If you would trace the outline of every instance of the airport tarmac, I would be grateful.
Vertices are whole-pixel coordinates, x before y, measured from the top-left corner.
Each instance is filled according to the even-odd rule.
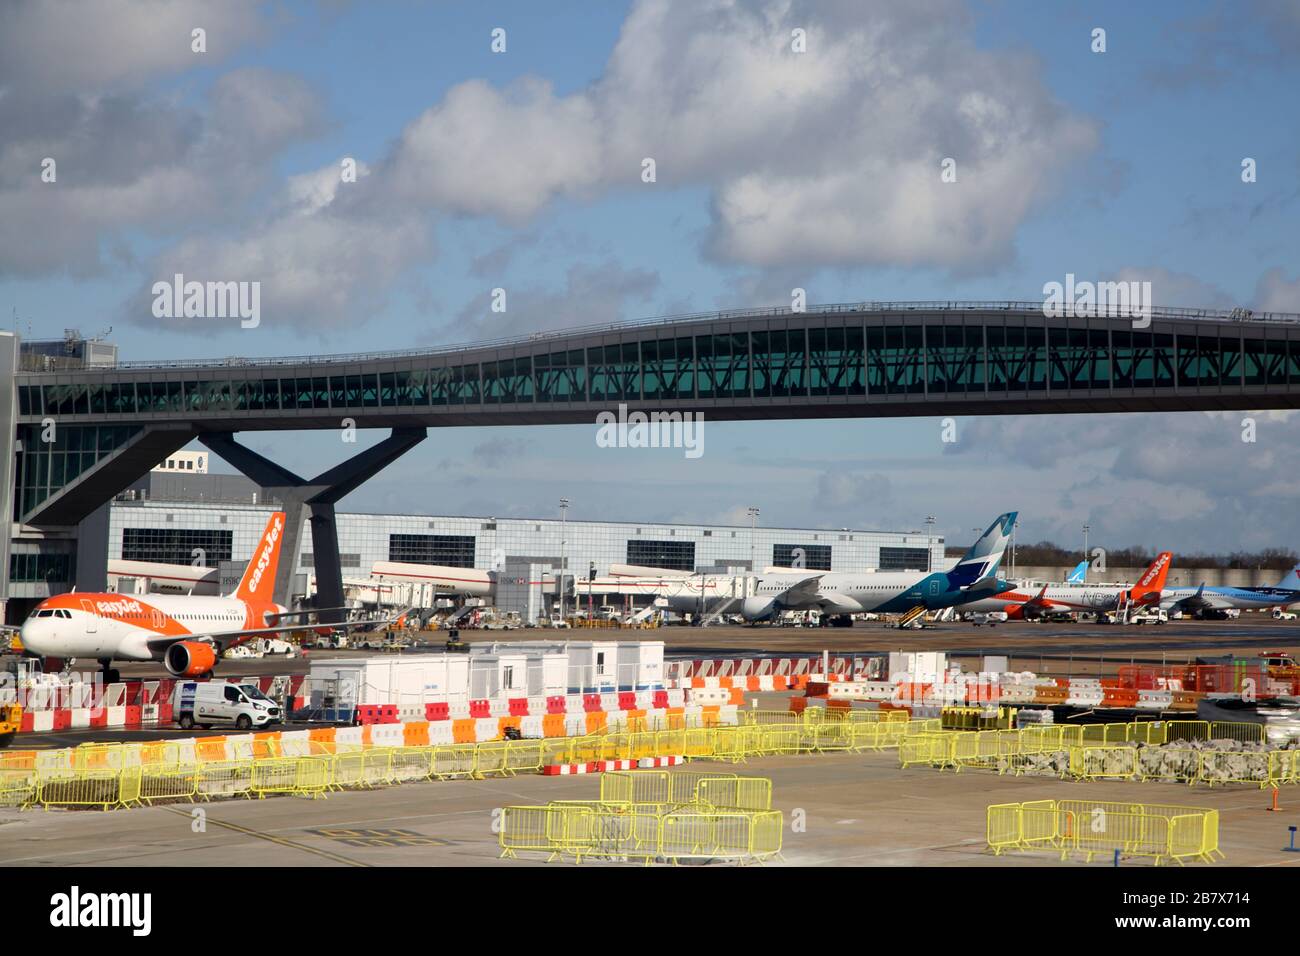
[[[485,631],[461,630],[461,638],[469,643],[547,640],[664,640],[667,659],[809,656],[827,650],[833,654],[880,654],[892,651],[943,651],[975,670],[981,656],[993,654],[1010,656],[1012,669],[1025,669],[1053,676],[1094,673],[1098,659],[1111,663],[1183,663],[1198,657],[1228,654],[1249,657],[1264,651],[1281,650],[1300,653],[1300,622],[1277,621],[1263,614],[1227,621],[1180,620],[1157,625],[1056,624],[1016,621],[989,628],[956,621],[922,629],[901,630],[877,622],[858,622],[853,628],[807,628],[721,625],[705,629],[671,626],[650,630],[601,629]],[[311,650],[296,658],[275,657],[227,660],[220,666],[225,673],[242,676],[306,674],[311,661],[404,652],[346,649],[342,650]],[[160,663],[117,663],[122,678],[145,679],[168,676]],[[423,636],[437,648],[444,632],[425,632]]]
[[[1014,621],[991,628],[962,622],[945,623],[922,629],[903,630],[872,622],[860,622],[853,628],[716,627],[703,632],[698,629],[662,628],[655,632],[666,640],[666,656],[723,659],[735,657],[800,656],[828,651],[833,655],[867,655],[901,651],[942,651],[970,671],[979,671],[984,655],[1008,656],[1008,669],[1059,677],[1113,675],[1120,664],[1180,664],[1227,654],[1248,658],[1267,651],[1281,650],[1300,654],[1300,625],[1260,615],[1231,621],[1178,620],[1158,625],[1098,625],[1094,623],[1062,624]],[[672,632],[681,630],[689,632],[680,637]]]
[[[493,829],[494,809],[509,805],[533,805],[559,799],[595,799],[599,777],[524,777],[408,784],[380,790],[338,793],[316,800],[286,797],[153,807],[126,811],[0,810],[0,865],[225,866],[541,865],[541,855],[502,862]],[[1300,790],[1281,791],[1282,813],[1268,812],[1269,794],[1256,788],[1192,788],[1177,784],[1118,782],[1083,783],[967,771],[958,774],[922,768],[900,769],[894,751],[872,754],[809,755],[753,759],[743,765],[700,761],[690,766],[772,778],[774,807],[785,812],[784,864],[804,866],[1063,866],[1055,854],[1033,853],[992,856],[984,842],[987,805],[1044,799],[1122,800],[1216,808],[1220,811],[1220,843],[1228,866],[1300,866],[1298,854],[1284,853],[1289,826],[1300,824]],[[1092,865],[1112,866],[1110,857]]]
[[[652,632],[664,641],[671,656],[702,656],[723,657],[740,652],[750,656],[784,656],[814,653],[826,649],[834,653],[883,653],[893,650],[942,650],[962,656],[983,654],[1058,655],[1072,651],[1085,655],[1154,651],[1158,660],[1160,649],[1194,655],[1202,652],[1239,653],[1246,650],[1300,647],[1300,623],[1278,621],[1263,615],[1225,621],[1179,620],[1157,625],[1098,625],[1094,623],[1054,623],[1010,621],[991,628],[963,622],[942,623],[919,629],[900,629],[878,622],[857,622],[853,628],[804,628],[761,626],[721,626],[704,629],[665,627]]]

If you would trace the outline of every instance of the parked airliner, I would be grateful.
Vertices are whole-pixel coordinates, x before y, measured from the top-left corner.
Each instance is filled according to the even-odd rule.
[[[963,607],[966,612],[1006,612],[1009,619],[1033,619],[1052,612],[1109,613],[1126,604],[1133,606],[1154,606],[1160,603],[1162,591],[1172,559],[1172,552],[1161,552],[1132,587],[1097,585],[1045,585],[1037,590],[1019,587]]]
[[[1168,588],[1164,590],[1161,601],[1161,607],[1169,611],[1177,611],[1188,614],[1203,614],[1208,611],[1266,609],[1276,607],[1286,607],[1300,601],[1300,565],[1290,571],[1276,586],[1244,588],[1218,586],[1208,587],[1203,584],[1198,587]]]
[[[258,637],[301,629],[303,624],[283,625],[280,620],[315,612],[293,612],[273,601],[273,586],[280,555],[286,513],[273,513],[237,589],[227,597],[68,592],[42,601],[20,628],[21,641],[26,654],[60,659],[87,658],[98,660],[111,681],[117,677],[110,669],[113,661],[161,661],[170,673],[181,678],[208,676],[228,648]],[[375,622],[353,622],[328,626],[347,628]]]
[[[772,619],[787,610],[818,610],[829,617],[848,619],[849,615],[865,612],[900,612],[941,609],[995,594],[1011,586],[997,577],[997,571],[1017,515],[1014,511],[1000,516],[950,571],[925,574],[917,572],[861,572],[799,571],[757,575],[747,579],[734,579],[744,585],[744,596],[734,599],[744,620],[754,622]],[[680,613],[700,613],[702,602],[706,611],[732,602],[714,576],[693,576],[662,588],[658,603]]]

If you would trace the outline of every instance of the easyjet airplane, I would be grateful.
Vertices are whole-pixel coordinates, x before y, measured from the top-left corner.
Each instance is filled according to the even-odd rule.
[[[962,611],[1005,611],[1011,619],[1033,619],[1045,613],[1066,612],[1104,613],[1116,610],[1126,599],[1132,605],[1147,606],[1159,606],[1172,557],[1172,552],[1161,552],[1131,588],[1125,588],[1091,585],[1046,585],[1036,593],[1029,589],[1018,588],[963,606]]]
[[[234,593],[226,597],[151,594],[142,596],[111,593],[66,593],[43,600],[19,629],[24,652],[43,657],[97,659],[111,678],[117,677],[109,669],[114,660],[161,661],[170,673],[181,678],[208,676],[227,649],[255,638],[300,629],[303,625],[280,625],[284,619],[315,612],[291,612],[273,601],[273,585],[279,560],[286,513],[273,513],[256,551]],[[328,625],[332,628],[345,628],[368,622]]]

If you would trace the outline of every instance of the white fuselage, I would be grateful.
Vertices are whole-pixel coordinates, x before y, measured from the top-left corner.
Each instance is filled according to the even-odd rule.
[[[164,651],[149,647],[149,642],[160,637],[181,637],[265,627],[267,614],[286,610],[281,605],[254,605],[237,598],[164,595],[121,595],[109,593],[71,593],[44,600],[22,626],[19,634],[25,651],[42,657],[108,659],[136,661],[161,660]]]
[[[1019,587],[994,597],[988,597],[964,606],[963,610],[975,612],[1007,611],[1011,608],[1033,601],[1042,602],[1041,610],[1083,612],[1088,613],[1113,611],[1118,607],[1121,595],[1129,588],[1121,586],[1062,585],[1048,586],[1045,591],[1040,587]]]
[[[783,603],[783,609],[794,610],[818,608],[829,614],[856,614],[884,609],[897,611],[899,602],[910,603],[929,600],[939,603],[942,590],[930,595],[924,582],[940,577],[922,572],[802,572],[741,577],[704,575],[678,582],[668,582],[659,593],[671,609],[680,613],[700,612],[702,594],[705,612],[732,598],[773,599],[782,597],[791,588],[812,575],[821,573],[816,588],[805,600]]]
[[[1161,599],[1161,607],[1172,611],[1185,603],[1191,609],[1223,610],[1227,609],[1256,610],[1290,606],[1300,600],[1300,591],[1277,587],[1245,588],[1223,586],[1202,588],[1182,587],[1164,589]]]

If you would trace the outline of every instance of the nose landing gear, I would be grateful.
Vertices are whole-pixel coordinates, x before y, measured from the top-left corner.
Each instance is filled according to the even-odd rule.
[[[100,659],[99,663],[101,667],[102,678],[104,684],[111,684],[120,682],[120,674],[118,670],[112,668],[112,659]]]

